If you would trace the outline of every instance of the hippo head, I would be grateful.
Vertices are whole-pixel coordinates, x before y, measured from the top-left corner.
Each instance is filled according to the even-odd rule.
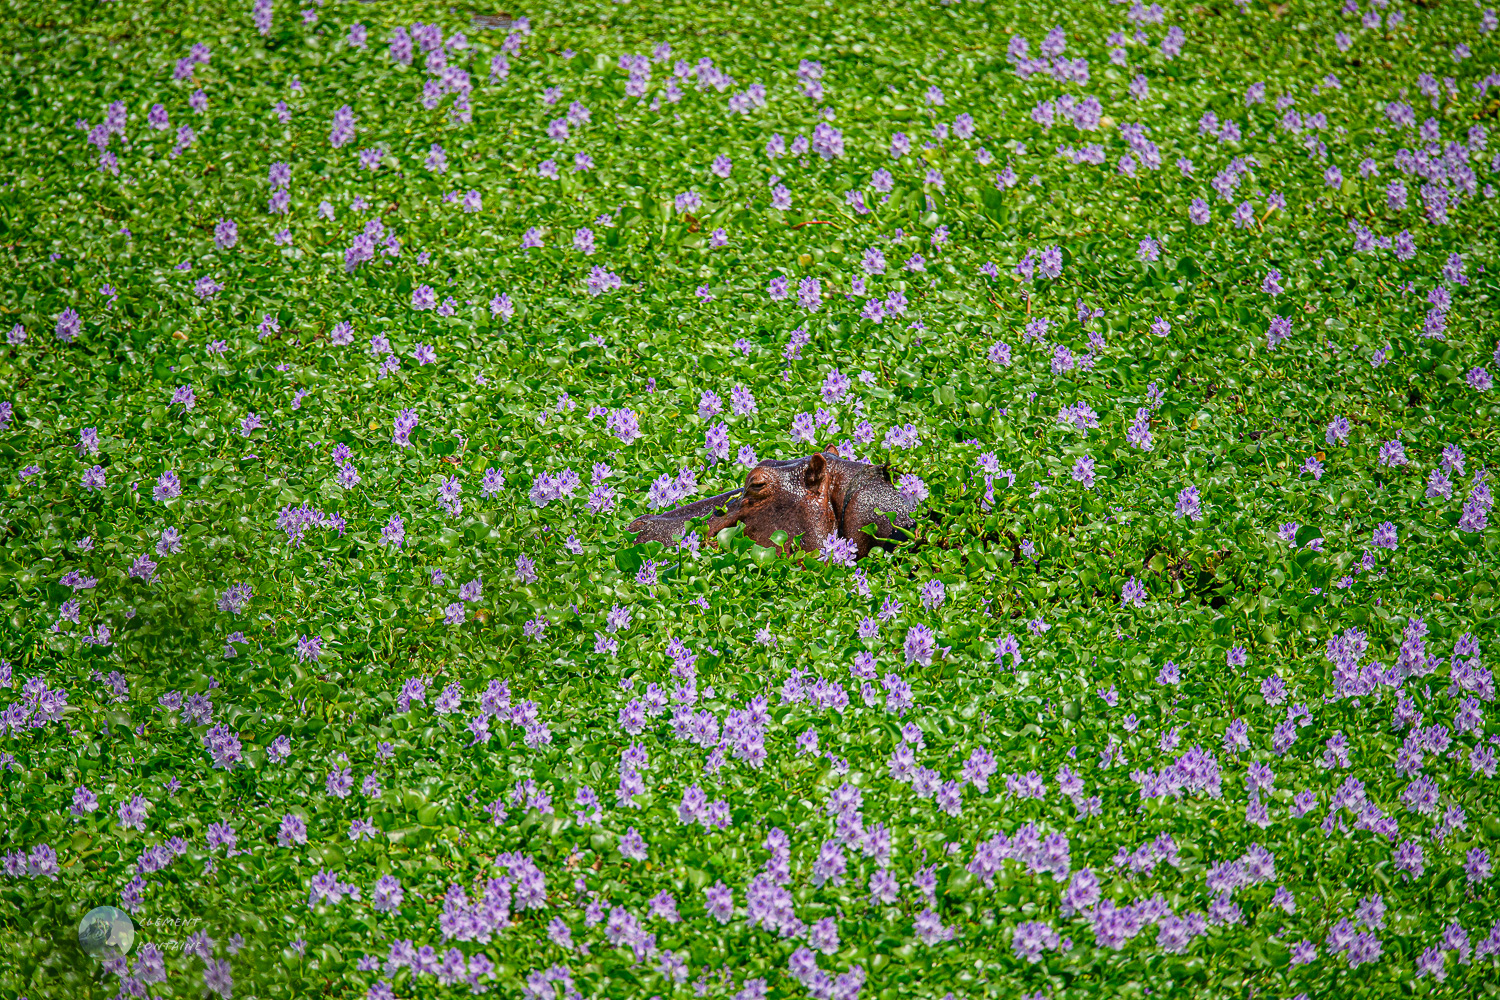
[[[790,552],[793,546],[816,553],[831,533],[855,540],[858,558],[865,556],[875,545],[891,543],[903,530],[914,528],[915,503],[892,486],[887,468],[821,453],[795,460],[764,460],[749,472],[743,488],[657,514],[638,518],[627,529],[637,533],[636,542],[655,540],[669,543],[682,536],[690,519],[708,518],[706,533],[711,540],[723,528],[740,523],[745,536],[763,546]],[[778,547],[770,537],[777,531],[785,532],[788,540]]]

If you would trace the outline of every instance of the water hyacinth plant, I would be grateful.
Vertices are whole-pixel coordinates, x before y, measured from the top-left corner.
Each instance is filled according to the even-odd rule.
[[[1500,21],[1486,4],[1145,4],[756,5],[665,11],[631,4],[554,3],[513,16],[440,4],[242,1],[194,7],[117,2],[13,6],[5,82],[0,450],[9,477],[0,493],[0,997],[556,997],[1073,998],[1193,993],[1265,997],[1477,995],[1497,978],[1500,728],[1488,652],[1497,639],[1493,468]],[[918,516],[914,537],[868,555],[836,532],[781,557],[734,531],[633,545],[631,519],[736,489],[756,462],[828,452],[881,465]],[[78,941],[78,922],[97,906],[119,907],[136,925],[130,950],[95,956]]]

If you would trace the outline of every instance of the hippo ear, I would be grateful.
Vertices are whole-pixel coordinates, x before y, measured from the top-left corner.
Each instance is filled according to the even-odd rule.
[[[826,480],[825,474],[826,470],[826,461],[822,453],[812,455],[805,469],[804,484],[807,491],[815,493],[820,492]]]
[[[840,455],[838,446],[831,444],[824,449],[824,454],[837,456]]]

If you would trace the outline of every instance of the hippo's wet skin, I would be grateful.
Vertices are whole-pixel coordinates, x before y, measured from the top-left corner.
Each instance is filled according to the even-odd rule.
[[[634,520],[627,529],[637,533],[636,542],[656,540],[667,544],[681,537],[690,518],[709,518],[706,534],[710,540],[725,527],[741,523],[745,535],[764,547],[777,547],[784,553],[797,543],[803,551],[818,551],[827,535],[836,534],[856,542],[858,557],[863,557],[876,545],[886,545],[914,526],[915,503],[892,486],[887,468],[821,453],[795,460],[764,460],[749,472],[743,488]],[[775,546],[770,537],[777,531],[785,531],[789,541],[783,546]],[[893,517],[882,516],[878,511],[893,511]]]

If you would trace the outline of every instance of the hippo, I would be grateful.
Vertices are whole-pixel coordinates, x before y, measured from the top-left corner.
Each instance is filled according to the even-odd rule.
[[[743,525],[743,534],[759,544],[789,555],[794,545],[807,552],[819,552],[823,542],[832,533],[855,541],[858,558],[864,558],[875,546],[890,548],[896,539],[915,529],[916,502],[893,487],[888,467],[838,457],[831,451],[795,459],[762,461],[748,473],[744,487],[656,514],[639,517],[628,526],[637,543],[654,540],[670,544],[684,534],[688,520],[708,517],[707,534],[711,541],[720,530],[736,524]],[[770,538],[777,530],[786,532],[787,541],[779,546]]]

